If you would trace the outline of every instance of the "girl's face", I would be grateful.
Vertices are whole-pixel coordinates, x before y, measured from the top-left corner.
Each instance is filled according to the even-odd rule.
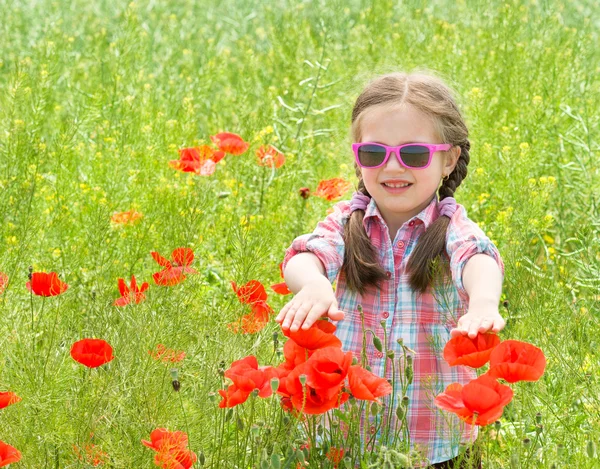
[[[460,147],[454,147],[446,152],[439,151],[434,154],[430,165],[425,169],[407,169],[399,163],[395,153],[392,153],[384,166],[372,169],[361,167],[362,177],[366,188],[375,200],[379,210],[389,227],[395,231],[411,218],[419,213],[430,203],[441,183],[442,177],[451,173],[455,166],[460,154]],[[376,106],[367,111],[361,124],[362,142],[376,142],[391,146],[395,146],[407,143],[425,143],[436,144],[443,143],[436,134],[432,120],[426,115],[412,106],[407,104],[393,109]],[[389,187],[390,184],[396,185],[408,183],[408,187],[399,189]]]

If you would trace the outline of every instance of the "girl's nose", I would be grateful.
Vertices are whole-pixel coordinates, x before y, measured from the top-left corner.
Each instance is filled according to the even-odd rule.
[[[398,157],[398,152],[391,152],[390,157],[386,163],[386,169],[392,170],[396,170],[402,172],[403,172],[407,169],[398,161],[399,155]]]

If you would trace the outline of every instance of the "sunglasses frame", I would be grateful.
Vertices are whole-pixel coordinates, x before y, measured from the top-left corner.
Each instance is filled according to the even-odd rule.
[[[385,165],[389,159],[391,153],[395,151],[398,162],[404,167],[410,169],[424,169],[428,168],[432,161],[433,155],[436,151],[447,151],[453,146],[450,144],[438,144],[416,143],[409,143],[397,146],[388,146],[380,143],[372,142],[361,142],[359,143],[353,143],[352,147],[357,164],[362,168],[373,169],[381,167]],[[429,158],[427,163],[425,166],[415,167],[406,165],[402,160],[400,154],[400,150],[405,147],[417,145],[425,147],[429,149]],[[376,166],[366,166],[362,165],[359,159],[358,150],[363,145],[374,145],[386,148],[386,155],[382,163]]]

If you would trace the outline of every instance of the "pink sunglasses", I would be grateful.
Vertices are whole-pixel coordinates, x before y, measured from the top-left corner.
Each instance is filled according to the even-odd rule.
[[[398,146],[387,146],[382,144],[371,142],[363,142],[361,143],[353,143],[352,146],[358,165],[364,168],[377,168],[383,166],[388,160],[391,153],[395,152],[398,160],[401,165],[410,169],[425,169],[430,165],[433,155],[437,151],[448,151],[453,146],[450,144],[438,144],[410,143]]]

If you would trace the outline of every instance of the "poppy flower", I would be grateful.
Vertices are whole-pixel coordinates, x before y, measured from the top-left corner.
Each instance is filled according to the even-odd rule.
[[[104,452],[96,445],[92,443],[88,443],[82,449],[73,444],[73,450],[78,459],[84,463],[91,465],[95,467],[103,464],[107,462],[108,454]]]
[[[226,370],[224,376],[233,382],[226,390],[218,390],[223,399],[219,404],[219,408],[233,407],[246,401],[251,393],[256,389],[259,391],[258,396],[263,398],[271,396],[273,392],[271,386],[271,379],[279,376],[273,367],[259,367],[255,356],[248,356],[243,359],[233,362],[228,370]]]
[[[188,444],[188,436],[185,432],[177,431],[172,432],[164,428],[157,428],[150,433],[150,441],[146,440],[141,440],[142,444],[155,451],[166,451],[178,448],[186,448]]]
[[[239,135],[234,133],[222,132],[210,137],[212,142],[222,151],[228,154],[235,155],[240,155],[244,153],[249,147],[249,143],[245,142]]]
[[[285,155],[272,145],[267,146],[263,145],[256,150],[257,161],[260,166],[263,166],[279,168],[285,163]]]
[[[347,181],[342,178],[332,178],[334,179],[324,180],[320,181],[314,195],[315,196],[323,198],[328,201],[334,200],[340,197],[346,193],[351,187],[351,182]]]
[[[265,301],[257,301],[251,305],[251,312],[244,315],[238,320],[229,324],[227,327],[235,333],[241,332],[245,334],[252,334],[260,331],[268,324],[269,316],[273,311],[271,307]]]
[[[7,287],[9,278],[8,275],[2,272],[0,272],[0,295],[3,293],[6,288]]]
[[[546,360],[543,351],[531,344],[515,340],[505,340],[498,345],[492,352],[490,358],[490,368],[487,374],[494,378],[501,378],[510,383],[514,383],[520,381],[536,381],[543,375],[546,364]]]
[[[326,458],[331,462],[334,468],[338,468],[339,465],[343,458],[345,452],[343,448],[341,448],[331,447],[326,454]]]
[[[0,440],[0,468],[16,462],[20,461],[21,457],[20,451]]]
[[[300,375],[308,376],[310,363],[307,361],[290,372],[287,376],[280,378],[280,385],[277,392],[285,397],[289,397],[294,408],[298,411],[308,414],[322,414],[346,402],[349,397],[349,393],[343,392],[342,384],[328,388],[314,388],[306,382],[304,386],[300,380]]]
[[[277,293],[283,295],[287,295],[292,293],[287,286],[288,285],[284,282],[276,284],[272,285],[271,284],[271,289]],[[282,269],[283,263],[280,263],[279,266],[280,274],[281,278],[284,278],[283,271]]]
[[[185,351],[176,351],[172,349],[167,348],[162,344],[157,344],[154,350],[149,350],[148,352],[152,357],[154,359],[158,361],[159,360],[163,362],[177,363],[183,360],[185,356]]]
[[[486,374],[471,381],[464,386],[458,383],[454,383],[448,386],[445,391],[437,396],[433,402],[440,408],[456,414],[462,420],[473,425],[485,426],[498,420],[502,415],[504,407],[512,400],[513,392],[509,386],[501,384]]]
[[[0,392],[0,409],[2,409],[9,406],[10,405],[17,403],[22,400],[19,396],[12,392]]]
[[[353,359],[352,352],[343,352],[339,347],[327,347],[315,351],[306,362],[307,366],[307,384],[316,389],[329,389],[340,385],[344,383]]]
[[[123,212],[115,212],[111,217],[111,222],[122,225],[127,224],[131,224],[142,218],[143,215],[141,213],[134,210],[130,210]]]
[[[60,280],[56,272],[44,273],[46,272],[32,272],[31,279],[26,285],[27,289],[39,296],[47,297],[60,295],[68,289],[68,285]]]
[[[381,397],[390,394],[392,391],[392,385],[385,379],[377,376],[360,366],[356,365],[350,367],[348,374],[348,381],[351,394],[357,399],[363,400],[376,401]]]
[[[95,368],[100,366],[113,360],[112,348],[106,341],[99,339],[86,338],[74,343],[71,349],[71,355],[74,360],[90,368]]]
[[[252,280],[244,285],[238,288],[235,282],[231,281],[231,285],[238,298],[241,303],[251,304],[255,303],[259,301],[267,301],[267,294],[264,286],[258,280]]]
[[[195,453],[185,448],[175,448],[177,449],[159,451],[155,456],[154,461],[156,465],[164,469],[190,469],[197,460],[197,457]]]
[[[317,320],[308,330],[300,329],[297,331],[293,332],[289,329],[283,330],[283,334],[287,337],[295,341],[299,346],[309,350],[316,350],[318,349],[332,346],[340,348],[342,345],[340,340],[333,334],[337,327],[332,323],[326,320],[321,319]]]
[[[494,348],[500,343],[500,339],[498,335],[491,333],[479,334],[474,338],[460,335],[455,337],[448,341],[444,349],[443,354],[445,360],[450,366],[463,365],[475,368],[479,368],[487,363]]]
[[[163,257],[157,252],[151,252],[152,257],[157,263],[163,267],[162,271],[153,274],[153,278],[156,284],[162,286],[172,286],[182,282],[186,278],[185,274],[194,274],[199,273],[194,269],[189,267],[194,259],[194,254],[191,248],[176,248],[172,253],[172,262]]]
[[[310,194],[310,188],[306,187],[303,187],[299,189],[299,193],[302,198],[305,199],[305,200],[309,198]]]
[[[213,174],[216,168],[216,164],[225,156],[225,152],[215,150],[207,145],[202,145],[197,147],[184,148],[179,150],[180,160],[169,160],[169,166],[176,170],[193,173],[203,176],[207,176]]]
[[[124,306],[133,302],[137,304],[145,300],[145,296],[143,292],[147,290],[149,285],[145,282],[138,288],[135,276],[132,275],[130,285],[130,287],[127,286],[123,278],[118,278],[118,285],[121,297],[115,300],[114,303],[115,306]]]

